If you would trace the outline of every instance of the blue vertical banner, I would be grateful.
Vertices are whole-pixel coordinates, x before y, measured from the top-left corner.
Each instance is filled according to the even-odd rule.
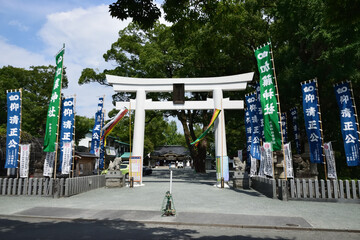
[[[251,146],[252,138],[252,134],[251,121],[250,117],[249,110],[247,107],[245,110],[245,123],[246,141],[247,159],[247,163],[249,166],[251,162],[250,155]]]
[[[296,107],[290,109],[290,113],[293,129],[295,145],[297,154],[301,154],[300,134],[298,122],[298,112]]]
[[[19,91],[11,92],[7,92],[7,126],[6,149],[6,155],[5,168],[17,168],[18,163],[19,145],[20,140],[21,112],[21,90]]]
[[[282,127],[283,141],[284,144],[288,142],[287,124],[287,114],[284,112],[282,112],[281,115],[281,123]]]
[[[104,162],[105,152],[104,145],[105,139],[104,139],[100,141],[100,154],[99,165],[99,169],[104,169]],[[104,111],[102,114],[101,126],[101,130],[103,128],[104,124]],[[101,136],[105,135],[104,134],[104,130],[102,130]]]
[[[74,98],[67,98],[62,102],[61,117],[60,142],[60,164],[59,169],[62,173],[63,174],[69,174],[70,170],[72,155],[72,147],[74,128],[74,121],[75,117],[74,106]]]
[[[303,104],[304,118],[306,130],[307,135],[310,149],[310,161],[313,163],[322,163],[323,150],[322,149],[322,141],[323,141],[321,132],[322,130],[320,127],[320,116],[319,112],[316,80],[312,80],[314,81],[304,82],[301,84],[303,96]]]
[[[355,114],[355,106],[353,102],[352,91],[351,87],[348,81],[334,86],[335,90],[336,97],[340,112],[341,127],[344,145],[347,164],[349,166],[360,166],[359,153],[359,133],[358,124],[356,120]]]
[[[102,119],[103,113],[102,115],[103,103],[104,98],[102,97],[100,97],[98,102],[98,106],[97,111],[95,115],[95,123],[92,132],[92,137],[91,148],[90,153],[94,154],[99,157],[100,155],[99,149],[100,145],[101,126]]]
[[[258,113],[258,117],[260,121],[261,138],[263,142],[265,141],[264,126],[264,119],[262,110],[261,103],[260,83],[258,81],[256,84],[257,101]]]
[[[261,132],[259,114],[257,95],[256,91],[255,93],[250,94],[245,97],[247,106],[249,113],[251,128],[251,132],[252,136],[251,140],[252,140],[251,144],[250,155],[254,158],[259,160],[261,159],[260,144]]]

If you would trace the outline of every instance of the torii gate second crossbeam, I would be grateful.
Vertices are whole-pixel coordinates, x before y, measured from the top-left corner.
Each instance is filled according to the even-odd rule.
[[[123,77],[111,75],[106,75],[107,82],[113,86],[115,92],[136,92],[136,99],[132,99],[128,102],[116,102],[116,108],[120,110],[124,107],[135,109],[134,131],[132,156],[138,156],[143,159],[145,124],[145,110],[166,110],[221,109],[221,112],[214,124],[215,134],[215,156],[222,159],[222,175],[226,183],[229,179],[228,162],[227,152],[224,113],[224,109],[244,109],[244,101],[240,100],[231,100],[223,98],[223,91],[240,91],[245,90],[248,82],[252,81],[254,72],[243,74],[219,77],[203,78],[137,78]],[[213,99],[208,98],[206,101],[185,101],[184,104],[175,104],[171,102],[152,101],[146,98],[146,92],[173,92],[173,84],[184,84],[184,88],[185,92],[213,92]]]

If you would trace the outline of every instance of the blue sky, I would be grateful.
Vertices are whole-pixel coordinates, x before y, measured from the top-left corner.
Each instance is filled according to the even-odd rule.
[[[0,0],[0,67],[10,65],[16,67],[28,68],[32,66],[55,64],[55,55],[65,42],[66,48],[64,59],[69,81],[69,88],[62,91],[67,96],[77,94],[77,114],[89,117],[94,116],[97,106],[98,97],[105,95],[105,106],[107,114],[112,109],[111,96],[114,92],[112,87],[105,87],[98,84],[89,84],[81,86],[77,84],[82,69],[89,67],[101,71],[106,68],[112,68],[115,63],[107,63],[103,60],[102,56],[117,39],[118,31],[127,26],[129,22],[111,18],[108,11],[108,5],[116,0],[64,0],[60,1],[48,0]]]

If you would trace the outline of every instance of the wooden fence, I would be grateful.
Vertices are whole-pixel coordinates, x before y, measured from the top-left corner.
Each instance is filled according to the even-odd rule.
[[[286,186],[289,196],[288,194],[289,199],[319,199],[336,200],[358,200],[360,197],[360,181],[350,180],[325,180],[303,179],[292,179],[288,181],[288,186]]]
[[[360,202],[360,180],[357,181],[353,180],[327,180],[303,179],[277,180],[256,176],[251,178],[251,187],[261,193],[272,198],[278,198],[282,200],[301,200],[324,201],[358,202]]]
[[[0,179],[0,195],[14,195],[41,196],[62,197],[66,197],[74,195],[94,189],[104,187],[105,185],[105,175],[98,175],[96,176],[90,176],[71,178],[64,179],[64,178],[59,179],[39,178],[20,179],[6,178]]]
[[[252,188],[257,191],[268,197],[273,198],[277,198],[277,190],[276,181],[273,179],[268,178],[264,177],[255,176],[251,178],[251,188]]]

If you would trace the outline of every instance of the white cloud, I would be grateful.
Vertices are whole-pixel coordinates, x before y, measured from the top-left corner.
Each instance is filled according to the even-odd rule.
[[[35,53],[30,52],[25,49],[9,43],[6,39],[0,36],[0,49],[1,55],[0,62],[0,66],[5,66],[10,65],[15,67],[28,68],[29,66],[48,65],[49,63],[45,58],[43,55]]]
[[[66,71],[68,78],[69,83],[68,88],[63,90],[63,94],[67,97],[76,94],[76,109],[77,115],[85,116],[90,117],[94,117],[97,107],[98,98],[105,95],[104,107],[106,111],[106,114],[114,108],[112,104],[112,95],[115,93],[112,87],[103,86],[99,84],[95,83],[81,85],[81,86],[77,83],[81,73],[83,66],[77,64],[71,63],[67,63],[66,57],[64,59],[64,64],[67,66]]]
[[[18,30],[23,31],[28,31],[29,29],[30,28],[19,21],[17,20],[12,20],[8,23],[10,26],[14,26],[17,27]]]
[[[130,21],[120,21],[111,17],[108,11],[108,5],[99,5],[101,6],[92,7],[87,9],[77,8],[70,11],[51,14],[47,16],[47,21],[38,34],[43,40],[47,46],[46,52],[50,53],[59,48],[60,48],[64,42],[66,44],[67,60],[87,67],[96,68],[102,68],[106,65],[102,56],[111,46],[112,43],[115,42],[118,36],[118,31],[126,27]]]
[[[5,39],[0,37],[0,49],[2,56],[0,59],[0,66],[9,65],[27,68],[31,66],[54,64],[55,61],[54,56],[65,42],[66,48],[64,62],[66,69],[69,82],[69,88],[62,91],[66,96],[77,94],[77,114],[82,116],[93,117],[95,113],[97,106],[98,97],[105,95],[105,108],[107,112],[111,111],[113,107],[111,97],[114,92],[112,87],[106,87],[95,83],[79,86],[77,83],[83,68],[94,68],[100,71],[106,68],[114,68],[110,64],[105,62],[102,56],[118,38],[118,32],[129,24],[131,20],[123,21],[111,17],[108,11],[108,5],[102,5],[98,6],[85,8],[77,8],[67,11],[48,14],[45,22],[37,34],[43,45],[43,51],[36,53],[31,52],[25,49],[8,43]],[[20,27],[19,22],[11,23]],[[161,23],[165,23],[164,19],[160,19]]]
[[[85,9],[81,8],[77,8],[70,11],[51,14],[47,16],[47,21],[41,29],[39,35],[46,45],[45,53],[52,54],[61,48],[62,44],[65,43],[66,51],[65,50],[64,64],[67,68],[67,74],[69,81],[69,88],[64,90],[65,95],[77,94],[77,114],[93,118],[97,107],[98,97],[106,95],[105,102],[105,108],[107,112],[111,111],[113,107],[111,103],[112,99],[111,97],[114,92],[112,87],[106,87],[95,83],[79,86],[77,83],[83,68],[95,68],[101,71],[105,68],[111,68],[110,64],[105,62],[102,56],[110,48],[112,43],[116,41],[118,37],[118,31],[126,27],[130,21],[121,21],[112,18],[108,12],[108,5],[101,5]]]

